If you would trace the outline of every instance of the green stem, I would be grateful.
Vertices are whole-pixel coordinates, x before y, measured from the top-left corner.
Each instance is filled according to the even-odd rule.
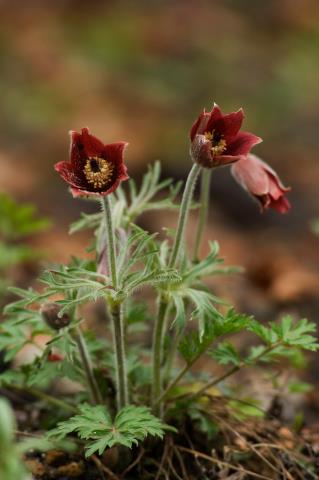
[[[205,385],[199,390],[192,394],[187,396],[191,401],[199,397],[209,389],[212,388],[238,371],[243,368],[248,366],[248,364],[244,362],[240,362],[239,364],[233,367],[228,370],[223,374]],[[279,341],[272,345],[271,345],[254,358],[254,364],[256,364],[261,358],[269,353],[279,346],[281,342]]]
[[[180,371],[177,375],[167,387],[163,393],[157,398],[155,404],[157,404],[161,402],[168,396],[171,391],[178,383],[191,368],[201,355],[197,355],[191,362],[186,364]]]
[[[199,211],[199,217],[198,222],[195,242],[193,256],[193,263],[197,262],[199,259],[199,254],[206,222],[208,214],[209,201],[210,189],[210,185],[212,170],[210,169],[202,169],[201,176],[200,206]]]
[[[127,405],[129,401],[128,396],[127,373],[126,359],[125,348],[125,340],[123,316],[122,307],[120,304],[116,304],[109,308],[111,315],[113,330],[113,339],[115,350],[115,367],[116,373],[117,395],[117,399],[118,409],[120,409]]]
[[[169,346],[169,350],[165,362],[164,375],[163,373],[164,382],[168,383],[170,379],[175,357],[178,347],[181,338],[184,333],[184,328],[183,330],[179,332],[175,330],[173,337]]]
[[[109,197],[105,196],[102,201],[102,207],[104,212],[105,220],[106,233],[107,235],[108,267],[111,275],[112,283],[113,288],[116,290],[118,286],[117,277],[116,258],[115,239],[113,223],[111,208]]]
[[[174,268],[178,260],[178,259],[184,238],[184,235],[186,224],[193,195],[193,193],[197,178],[201,168],[200,164],[194,163],[194,164],[188,176],[186,183],[185,188],[182,199],[175,240],[172,252],[169,263],[169,268]]]
[[[109,308],[113,329],[113,341],[116,359],[115,363],[117,390],[117,401],[118,409],[122,408],[128,404],[128,393],[127,376],[125,338],[125,332],[122,307],[120,303],[115,302],[111,299],[109,299]],[[112,281],[112,286],[115,292],[118,288],[118,282],[116,258],[115,238],[112,215],[110,201],[107,195],[102,199],[102,205],[105,216],[105,222],[107,238],[108,266]]]
[[[102,404],[102,396],[100,391],[95,377],[91,360],[89,352],[82,332],[80,327],[76,327],[73,332],[73,337],[78,347],[78,349],[81,359],[87,381],[88,386],[91,394],[91,399],[94,404]]]
[[[155,413],[160,412],[160,403],[156,400],[161,396],[162,390],[162,371],[161,373],[162,360],[163,344],[165,328],[165,320],[168,308],[168,302],[163,293],[161,295],[159,301],[159,306],[158,315],[155,324],[153,338],[153,372],[152,395],[152,404],[155,409]],[[171,268],[175,267],[179,257],[184,238],[185,229],[196,181],[201,168],[196,162],[194,164],[188,176],[183,194],[177,228],[175,240],[168,266]]]
[[[165,319],[168,307],[168,303],[162,294],[160,297],[159,302],[158,315],[156,319],[155,324],[153,336],[153,372],[152,395],[152,404],[154,411],[154,413],[158,415],[160,411],[160,406],[157,400],[160,397],[162,389],[162,377],[161,373],[162,359],[163,348],[164,338],[163,339],[164,331]]]

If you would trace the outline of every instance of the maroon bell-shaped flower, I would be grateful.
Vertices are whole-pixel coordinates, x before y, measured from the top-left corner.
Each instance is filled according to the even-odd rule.
[[[82,128],[81,133],[70,131],[71,140],[70,151],[70,161],[62,161],[56,164],[55,169],[70,186],[74,197],[83,196],[104,196],[110,194],[115,191],[121,182],[129,178],[127,174],[127,169],[124,163],[123,153],[125,148],[128,144],[125,142],[118,142],[110,144],[104,144],[97,138],[89,133],[89,128]]]
[[[272,208],[281,213],[285,213],[292,207],[284,194],[290,190],[290,188],[283,185],[276,172],[265,162],[255,155],[249,154],[231,166],[231,172],[234,177],[241,186],[254,197],[257,199],[261,206],[262,211]]]
[[[198,118],[190,130],[191,148],[191,153],[195,162],[206,168],[211,168],[226,165],[237,161],[248,154],[253,146],[261,142],[261,138],[251,133],[240,131],[244,117],[243,109],[224,115],[216,103],[210,112],[203,111]]]

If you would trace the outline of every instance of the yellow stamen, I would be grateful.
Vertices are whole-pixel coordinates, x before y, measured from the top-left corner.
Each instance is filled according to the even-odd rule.
[[[88,182],[93,185],[94,189],[100,189],[104,187],[108,183],[112,176],[114,169],[114,165],[110,162],[104,159],[97,157],[89,157],[86,161],[86,163],[83,171]]]
[[[226,149],[227,144],[225,139],[223,135],[218,134],[217,135],[213,129],[212,132],[205,132],[205,138],[210,141],[211,141],[212,145],[211,152],[212,150],[213,155],[221,155]]]

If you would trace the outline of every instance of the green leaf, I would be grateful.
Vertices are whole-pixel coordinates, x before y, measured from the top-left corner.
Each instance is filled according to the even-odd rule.
[[[310,384],[305,382],[297,381],[293,381],[295,382],[290,382],[288,386],[289,392],[294,393],[306,393],[310,392],[314,387]]]
[[[215,306],[214,303],[222,303],[222,301],[207,291],[188,287],[188,288],[181,286],[176,281],[176,287],[173,285],[170,293],[176,309],[176,315],[173,324],[179,320],[179,328],[183,327],[182,323],[185,318],[181,305],[180,298],[190,301],[195,307],[191,314],[190,319],[195,319],[198,321],[199,331],[199,335],[201,338],[204,334],[204,326],[207,319],[213,319],[220,315]]]
[[[189,416],[197,429],[201,432],[210,440],[215,437],[219,430],[218,424],[213,421],[209,415],[204,411],[196,404],[189,405],[187,411],[188,416]]]
[[[316,331],[316,325],[310,322],[306,319],[302,319],[298,321],[294,322],[291,316],[284,316],[279,323],[270,323],[268,328],[255,320],[249,325],[249,330],[256,334],[258,336],[268,345],[272,345],[278,343],[280,343],[287,347],[296,347],[302,349],[314,351],[318,350],[319,344],[314,336],[309,333]]]
[[[127,222],[133,222],[140,215],[148,211],[159,210],[170,210],[180,208],[174,202],[181,188],[182,182],[173,185],[172,180],[168,179],[160,181],[161,167],[160,162],[158,161],[148,167],[148,172],[144,175],[139,192],[137,192],[136,184],[133,180],[129,180],[130,198],[130,205],[127,206],[127,211],[123,214],[123,219],[127,218]],[[154,201],[156,195],[169,187],[169,191],[165,198]],[[118,198],[119,201],[118,188],[115,194]]]
[[[236,366],[240,365],[241,361],[239,354],[235,348],[231,343],[227,342],[221,342],[223,343],[219,343],[217,347],[211,352],[211,356],[219,363],[224,365],[231,364]]]
[[[23,237],[42,231],[47,228],[50,224],[48,220],[44,218],[37,217],[36,212],[36,208],[31,204],[23,204],[21,205],[15,202],[11,197],[4,193],[0,193],[0,232],[5,238],[14,240]]]
[[[258,401],[250,398],[246,400],[230,400],[228,403],[229,407],[230,407],[235,418],[242,421],[250,417],[257,417],[264,418],[265,414],[260,407]]]
[[[61,439],[71,433],[77,433],[81,439],[89,440],[86,446],[86,458],[96,452],[101,455],[106,448],[110,448],[118,444],[131,448],[135,444],[145,439],[147,435],[163,438],[165,429],[170,428],[162,423],[160,419],[156,418],[147,407],[138,407],[131,405],[123,408],[116,416],[113,422],[105,407],[101,406],[90,406],[85,404],[79,407],[80,414],[73,416],[69,420],[59,423],[57,428],[48,432],[48,437]]]
[[[206,320],[202,337],[192,331],[190,334],[184,336],[178,347],[181,354],[187,363],[191,363],[208,349],[214,340],[224,335],[235,333],[242,330],[249,325],[252,320],[251,317],[241,314],[236,313],[233,309],[230,309],[225,316],[219,314],[209,320],[211,321]]]
[[[100,225],[102,218],[102,213],[97,213],[91,214],[81,213],[81,217],[70,225],[69,233],[72,234],[85,230],[91,229],[94,230]]]

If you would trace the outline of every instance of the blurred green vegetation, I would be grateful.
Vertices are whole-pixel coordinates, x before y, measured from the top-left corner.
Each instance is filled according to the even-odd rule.
[[[10,269],[15,266],[20,266],[25,263],[39,260],[41,253],[27,244],[28,237],[36,233],[43,231],[49,227],[49,222],[47,219],[38,217],[36,213],[36,208],[30,204],[18,204],[8,195],[4,193],[0,193],[0,299],[5,294],[7,287],[11,284],[10,273]]]

